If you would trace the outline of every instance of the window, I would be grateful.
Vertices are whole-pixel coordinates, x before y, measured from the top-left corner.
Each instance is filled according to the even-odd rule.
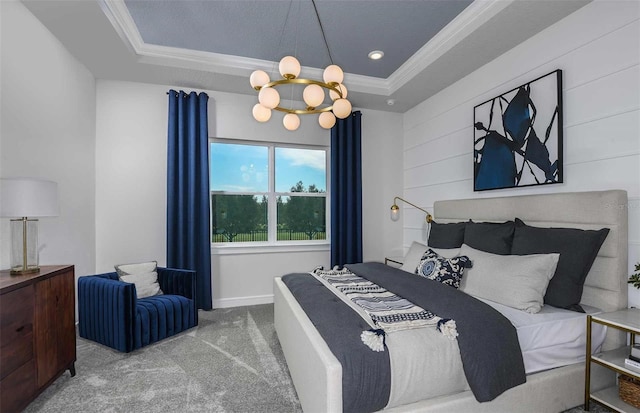
[[[318,147],[289,146],[278,144],[250,143],[216,140],[210,143],[210,168],[212,244],[247,243],[269,244],[326,242],[328,217],[327,202],[327,149]]]

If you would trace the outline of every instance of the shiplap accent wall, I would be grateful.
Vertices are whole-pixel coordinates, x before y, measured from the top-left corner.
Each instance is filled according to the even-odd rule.
[[[629,197],[629,252],[630,266],[640,258],[640,1],[594,1],[410,110],[404,115],[404,170],[403,191],[406,198],[431,210],[435,200],[455,199],[611,189],[625,189]],[[556,69],[563,69],[564,129],[564,183],[535,187],[473,192],[473,112],[474,106]],[[421,212],[404,205],[403,243],[406,250],[413,240],[426,240],[427,233]],[[640,305],[640,294],[630,290],[630,301]]]

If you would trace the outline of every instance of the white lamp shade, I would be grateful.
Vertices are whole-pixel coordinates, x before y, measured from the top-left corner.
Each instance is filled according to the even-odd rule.
[[[260,88],[264,85],[270,82],[270,79],[268,74],[264,71],[260,70],[255,70],[250,76],[250,82],[251,86],[255,89]]]
[[[341,92],[342,93],[342,98],[346,98],[348,93],[347,89],[342,83],[337,86]],[[330,90],[329,94],[332,101],[334,101],[340,98],[341,98],[340,95],[336,92],[332,90]]]
[[[344,74],[342,70],[339,66],[335,65],[331,65],[326,67],[323,73],[323,78],[325,83],[343,83]]]
[[[258,103],[253,106],[252,112],[254,119],[258,121],[259,122],[266,122],[270,119],[272,110],[264,106],[259,103]]]
[[[349,116],[352,110],[352,106],[350,102],[346,99],[341,98],[334,101],[333,106],[333,111],[334,115],[338,118],[343,119]]]
[[[300,63],[295,57],[291,56],[286,56],[282,58],[279,64],[279,70],[281,74],[284,78],[295,78],[299,76],[301,69]]]
[[[283,118],[283,124],[286,129],[290,131],[294,131],[297,130],[300,124],[300,119],[298,115],[291,113],[287,113]]]
[[[319,116],[318,120],[321,127],[325,129],[330,129],[334,126],[336,122],[336,118],[332,112],[322,112]]]
[[[57,183],[45,180],[32,178],[2,178],[0,181],[0,216],[13,218],[24,217],[47,217],[58,216],[59,212]]]
[[[316,108],[323,103],[325,96],[323,88],[318,85],[314,84],[309,84],[311,85],[306,86],[303,92],[303,99],[308,106],[312,108]]]
[[[266,88],[262,88],[258,95],[258,99],[261,105],[267,108],[272,109],[276,108],[280,102],[280,97],[278,91],[271,87]]]

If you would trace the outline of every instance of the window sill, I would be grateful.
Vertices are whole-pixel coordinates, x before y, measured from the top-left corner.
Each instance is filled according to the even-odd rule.
[[[276,244],[256,243],[244,243],[241,245],[225,245],[211,244],[211,255],[226,255],[249,254],[287,253],[294,252],[321,252],[330,251],[330,242],[319,242],[317,243],[307,243],[303,244],[297,243],[280,243]]]

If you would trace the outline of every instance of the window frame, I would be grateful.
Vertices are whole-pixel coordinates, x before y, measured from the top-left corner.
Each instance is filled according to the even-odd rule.
[[[331,235],[331,204],[330,147],[322,145],[303,144],[223,138],[209,138],[208,154],[209,174],[211,173],[211,156],[210,149],[212,143],[217,143],[267,147],[268,151],[268,192],[234,192],[209,190],[210,211],[209,216],[211,229],[213,225],[211,200],[213,195],[219,194],[238,195],[266,196],[268,204],[267,209],[267,227],[268,231],[267,241],[243,242],[214,242],[210,233],[211,252],[216,255],[233,254],[243,254],[283,252],[318,251],[329,251]],[[325,154],[325,166],[326,192],[322,193],[296,192],[275,192],[275,185],[276,172],[275,167],[275,156],[276,148],[287,148],[317,150],[323,150]],[[304,196],[325,198],[325,229],[326,240],[297,240],[277,241],[277,200],[278,196]]]

